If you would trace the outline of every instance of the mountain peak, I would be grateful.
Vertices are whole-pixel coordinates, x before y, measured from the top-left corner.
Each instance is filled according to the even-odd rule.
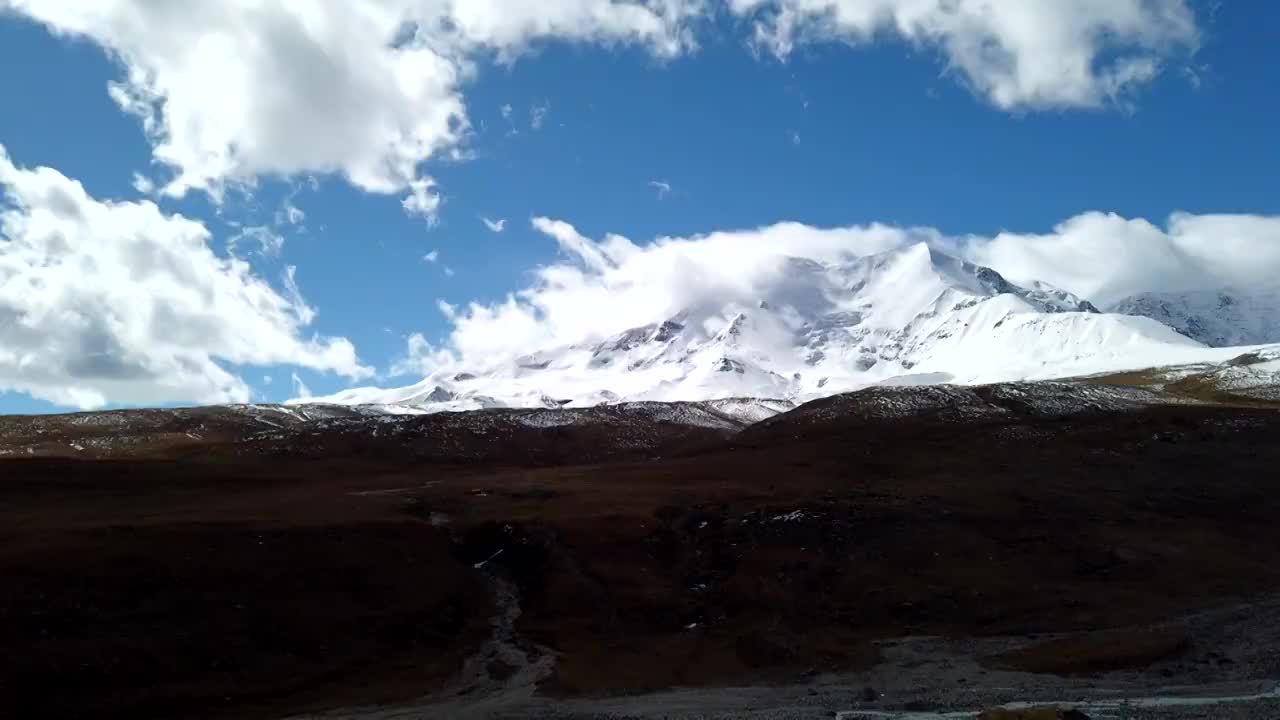
[[[705,400],[728,397],[778,397],[806,399],[885,382],[990,382],[1058,377],[1158,365],[1190,357],[1205,348],[1153,320],[1101,314],[1089,302],[1045,283],[1015,284],[994,270],[952,256],[923,242],[872,255],[826,264],[803,258],[779,258],[779,272],[742,295],[727,294],[719,305],[705,300],[676,314],[653,314],[652,322],[615,333],[607,338],[533,349],[514,362],[493,364],[489,369],[464,361],[441,370],[439,377],[468,377],[467,383],[420,383],[412,392],[371,390],[345,393],[337,401],[409,403],[423,409],[452,409],[499,404],[539,407],[653,400]],[[1213,307],[1235,309],[1243,303],[1215,298]]]
[[[848,290],[867,304],[890,308],[884,316],[889,325],[901,327],[915,317],[940,313],[1005,295],[1015,298],[1029,311],[1050,313],[1067,312],[1098,313],[1097,308],[1090,303],[1066,291],[1038,282],[1029,287],[1014,284],[993,269],[962,260],[921,242],[853,260],[835,267],[834,271],[846,280]]]

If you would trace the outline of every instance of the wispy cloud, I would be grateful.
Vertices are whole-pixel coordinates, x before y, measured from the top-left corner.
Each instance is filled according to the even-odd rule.
[[[514,110],[513,106],[509,103],[505,103],[500,108],[500,114],[507,127],[506,135],[509,137],[519,135],[520,131],[517,127],[513,118]]]
[[[505,230],[506,223],[506,219],[499,219],[495,220],[482,216],[481,219],[484,224],[491,232],[500,233]]]
[[[433,249],[433,250],[429,252],[423,256],[423,260],[428,263],[436,263],[439,259],[439,255],[440,255],[438,250]]]
[[[409,195],[404,198],[401,203],[406,213],[422,217],[427,220],[429,225],[435,225],[438,221],[438,212],[442,199],[438,191],[435,181],[429,178],[423,178],[409,182]]]
[[[239,232],[229,238],[227,242],[227,249],[230,254],[238,256],[241,246],[246,243],[250,243],[256,247],[256,252],[265,257],[279,256],[285,243],[285,237],[267,226],[249,226],[241,228]]]
[[[550,111],[550,106],[548,102],[542,104],[533,106],[530,111],[530,125],[533,130],[539,130],[544,126],[547,116]]]
[[[671,193],[672,189],[671,185],[667,181],[653,180],[647,184],[652,188],[657,189],[657,196],[659,200],[664,199],[667,195]]]
[[[295,371],[291,376],[292,387],[294,396],[299,399],[308,399],[313,397],[313,393]]]
[[[290,191],[282,201],[274,216],[274,222],[275,226],[294,225],[300,225],[306,218],[306,213],[294,202],[304,187],[300,184],[295,183]],[[316,189],[313,183],[312,190]]]

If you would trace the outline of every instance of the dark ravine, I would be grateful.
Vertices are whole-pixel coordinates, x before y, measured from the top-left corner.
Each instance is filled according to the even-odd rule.
[[[137,442],[90,460],[41,451],[0,461],[0,692],[0,714],[7,717],[266,718],[406,702],[418,715],[370,709],[345,715],[486,717],[504,707],[510,717],[644,715],[642,694],[682,688],[798,688],[800,714],[858,709],[857,698],[907,652],[890,638],[942,636],[962,645],[967,684],[1028,669],[1026,657],[1050,671],[1042,697],[1090,678],[1146,692],[1145,679],[1245,684],[1276,680],[1279,638],[1261,633],[1256,651],[1239,651],[1239,617],[1200,622],[1183,638],[1094,655],[1091,632],[1131,633],[1221,607],[1262,607],[1280,588],[1280,475],[1280,415],[1271,407],[1151,401],[1149,391],[1108,386],[1020,385],[969,389],[900,389],[823,400],[743,431],[672,423],[670,414],[606,412],[570,423],[527,423],[504,411],[388,421],[339,415],[262,428],[216,410],[53,418],[0,418],[0,447],[66,447],[96,438],[137,437]],[[968,696],[942,661],[954,648],[935,648],[906,676],[937,691],[889,696],[871,709],[924,701],[940,708],[968,708]],[[734,700],[765,695],[720,695],[716,711],[732,717]],[[1222,673],[1205,675],[1202,657]]]

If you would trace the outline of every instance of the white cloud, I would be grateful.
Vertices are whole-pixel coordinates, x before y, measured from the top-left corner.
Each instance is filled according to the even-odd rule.
[[[295,189],[282,201],[280,206],[275,213],[274,222],[277,226],[290,225],[299,225],[305,220],[306,216],[305,212],[296,205],[295,201],[297,190]]]
[[[359,361],[348,339],[303,336],[316,313],[301,297],[291,269],[285,276],[283,294],[252,273],[248,264],[234,257],[221,258],[209,248],[210,234],[202,223],[161,212],[154,203],[102,201],[89,196],[81,185],[50,168],[17,168],[0,146],[0,387],[64,405],[93,409],[109,403],[150,404],[183,401],[210,402],[248,401],[252,391],[246,382],[226,368],[237,365],[294,365],[359,379],[372,374]]]
[[[603,0],[353,0],[349,2],[225,0],[189,7],[150,0],[0,0],[0,11],[29,17],[62,35],[85,38],[107,49],[122,67],[122,76],[108,91],[123,111],[136,115],[153,146],[154,161],[171,174],[159,189],[177,197],[193,189],[220,195],[228,185],[252,186],[258,178],[337,173],[365,192],[407,194],[406,209],[429,217],[439,206],[423,164],[439,155],[462,156],[470,125],[461,88],[477,69],[473,58],[490,54],[509,61],[545,40],[638,45],[663,58],[693,50],[704,19],[721,7],[749,22],[759,42],[784,58],[796,44],[824,40],[870,42],[890,33],[942,52],[950,69],[1001,109],[1026,109],[1098,106],[1147,82],[1171,59],[1197,48],[1199,30],[1187,0]],[[531,125],[540,126],[546,117],[546,105],[532,108]]]
[[[534,130],[540,130],[545,124],[546,118],[550,111],[549,103],[545,103],[540,105],[534,105],[530,111],[530,127]]]
[[[693,45],[690,23],[706,10],[702,0],[546,0],[537,3],[496,0],[367,0],[344,2],[223,0],[187,6],[149,0],[0,0],[0,10],[28,16],[60,34],[86,38],[109,50],[124,68],[122,79],[110,85],[110,94],[123,110],[137,116],[154,147],[154,160],[174,173],[162,190],[177,197],[194,188],[219,195],[228,184],[253,184],[258,177],[336,173],[365,192],[411,194],[405,208],[424,215],[436,209],[419,185],[430,182],[419,166],[444,150],[455,150],[469,130],[460,86],[473,72],[472,56],[490,51],[511,59],[540,39],[637,44],[660,56],[674,56]]]
[[[507,136],[515,136],[519,134],[519,130],[512,119],[514,109],[510,102],[501,106],[500,111],[503,119],[506,123],[508,127]]]
[[[480,218],[483,223],[491,232],[500,233],[505,230],[506,223],[506,219],[500,219],[494,220],[483,216]]]
[[[135,172],[132,177],[132,186],[139,194],[146,195],[150,195],[154,193],[156,188],[154,182],[149,178],[139,173]]]
[[[426,218],[431,225],[436,222],[438,209],[442,201],[437,188],[435,181],[429,178],[420,178],[410,182],[408,188],[410,194],[402,200],[402,206],[407,214]]]
[[[1195,15],[1186,0],[726,0],[733,13],[754,18],[755,40],[781,58],[789,55],[797,44],[825,41],[870,43],[889,33],[942,52],[948,69],[957,73],[973,90],[1004,110],[1101,106],[1152,80],[1167,61],[1198,48],[1199,35]]]
[[[247,242],[256,246],[256,250],[260,255],[272,257],[280,255],[286,239],[271,228],[266,226],[248,226],[240,229],[238,233],[231,237],[227,243],[228,252],[234,255],[239,254],[240,246]]]
[[[437,262],[439,258],[439,251],[434,249],[423,256],[423,260],[428,263],[432,263],[433,264]]]
[[[1087,213],[1071,218],[1044,235],[1003,233],[994,237],[949,237],[934,229],[872,225],[822,229],[795,223],[784,223],[757,229],[678,238],[663,237],[642,246],[614,234],[598,241],[584,237],[570,223],[544,218],[534,219],[534,228],[554,239],[567,258],[536,270],[532,285],[496,303],[473,303],[460,308],[441,301],[437,305],[453,328],[444,346],[410,345],[416,369],[425,373],[455,357],[482,365],[523,355],[537,349],[591,341],[687,312],[693,320],[717,314],[730,305],[752,306],[763,298],[775,300],[813,289],[790,287],[784,258],[793,257],[828,263],[921,242],[995,268],[1015,281],[1043,280],[1103,304],[1143,291],[1173,291],[1280,282],[1280,216],[1175,214],[1163,228],[1147,221],[1097,213]]]
[[[443,272],[446,277],[453,277],[455,274],[455,270],[451,267],[447,266],[443,268]]]
[[[137,117],[153,147],[154,162],[168,173],[163,183],[140,175],[134,181],[139,192],[179,196],[196,189],[220,198],[228,186],[251,187],[261,178],[337,174],[366,192],[403,195],[404,210],[434,222],[442,199],[424,165],[436,157],[464,158],[470,124],[461,88],[474,75],[478,55],[512,60],[542,40],[637,45],[662,58],[693,50],[704,19],[721,7],[750,22],[758,42],[785,58],[798,43],[828,40],[868,43],[890,33],[942,52],[951,71],[998,107],[1013,110],[1096,106],[1119,100],[1154,77],[1164,63],[1196,49],[1200,32],[1187,0],[709,0],[363,0],[348,2],[225,0],[188,8],[152,0],[0,0],[0,11],[29,17],[58,34],[88,39],[106,49],[122,66],[122,77],[107,89],[122,110]],[[531,107],[530,124],[536,130],[545,124],[549,105]],[[286,208],[292,223],[303,216]],[[510,122],[510,104],[500,109]]]
[[[463,309],[439,302],[442,313],[455,326],[444,349],[482,363],[549,345],[567,344],[608,335],[669,317],[684,309],[718,309],[735,300],[755,302],[760,284],[778,275],[780,257],[790,252],[831,259],[850,252],[865,254],[896,246],[913,233],[879,226],[838,230],[821,230],[797,224],[784,224],[756,231],[723,233],[687,238],[663,238],[641,247],[620,236],[610,235],[598,242],[583,236],[568,222],[536,217],[533,227],[556,240],[568,260],[537,269],[533,285],[495,304],[472,303]]]
[[[653,180],[648,183],[649,186],[657,191],[657,196],[659,200],[663,199],[671,192],[672,188],[668,182],[664,181]]]
[[[302,210],[291,203],[286,203],[286,205],[282,208],[284,212],[284,217],[289,224],[300,224],[305,218],[305,214]]]
[[[389,375],[393,377],[427,374],[432,369],[448,362],[450,358],[448,353],[440,350],[431,345],[421,333],[415,333],[408,338],[405,355],[395,360],[390,368]]]
[[[1175,213],[1163,228],[1144,219],[1129,219],[1113,214],[1093,212],[1072,217],[1044,235],[1002,233],[990,239],[968,238],[955,241],[957,249],[975,261],[996,268],[1014,280],[1040,279],[1078,293],[1103,306],[1141,291],[1181,291],[1231,286],[1280,285],[1280,216]]]

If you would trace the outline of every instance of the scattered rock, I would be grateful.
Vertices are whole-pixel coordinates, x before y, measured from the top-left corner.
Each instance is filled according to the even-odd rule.
[[[500,682],[504,682],[512,677],[512,676],[518,668],[502,659],[494,656],[486,665],[486,671],[489,677]]]

